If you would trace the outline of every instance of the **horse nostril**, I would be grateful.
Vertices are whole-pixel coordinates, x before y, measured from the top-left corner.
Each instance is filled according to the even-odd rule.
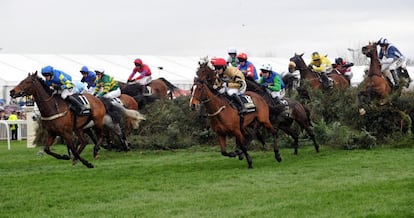
[[[190,107],[193,112],[195,109],[195,105],[193,103]]]

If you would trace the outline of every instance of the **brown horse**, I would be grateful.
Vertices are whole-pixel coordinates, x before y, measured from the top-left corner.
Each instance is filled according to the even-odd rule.
[[[296,54],[295,52],[295,54],[290,60],[289,68],[289,72],[294,72],[295,70],[299,70],[301,77],[301,81],[307,80],[312,88],[320,90],[324,90],[323,85],[318,75],[314,72],[309,69],[306,64],[302,57],[304,53],[300,54]],[[350,85],[348,81],[344,76],[337,73],[329,73],[327,76],[333,80],[333,87],[335,88],[339,88],[341,89],[346,88]]]
[[[159,78],[151,81],[148,85],[149,86],[151,90],[151,94],[156,96],[159,98],[167,98],[172,99],[174,91],[179,90],[179,88],[174,85],[164,78]],[[126,94],[132,96],[143,95],[143,85],[136,83],[129,84],[121,82],[118,82],[120,86],[122,94]]]
[[[391,93],[392,89],[388,82],[383,75],[381,71],[381,66],[378,55],[377,50],[377,45],[374,41],[374,43],[370,43],[362,48],[362,53],[366,55],[366,56],[370,58],[370,66],[367,75],[361,84],[362,86],[362,91],[359,92],[358,96],[360,107],[359,112],[360,110],[360,115],[365,115],[366,111],[364,107],[370,104],[372,100],[384,99],[386,97]]]
[[[50,147],[57,136],[61,136],[67,144],[68,149],[74,156],[74,160],[76,159],[80,160],[83,164],[89,168],[93,168],[93,165],[79,155],[73,136],[74,131],[82,145],[86,145],[86,140],[83,134],[83,129],[89,124],[93,122],[93,128],[98,139],[97,143],[94,148],[94,158],[98,155],[99,146],[102,145],[105,108],[102,102],[97,98],[89,94],[84,94],[88,101],[91,109],[91,114],[88,116],[78,116],[71,110],[69,105],[59,95],[53,95],[52,91],[46,84],[43,79],[37,76],[37,72],[29,75],[10,91],[10,96],[14,98],[29,95],[33,95],[41,115],[42,125],[47,131],[47,136],[44,152],[58,159],[70,160],[70,155],[61,155],[51,151]]]
[[[269,110],[267,104],[264,99],[254,92],[246,92],[246,95],[250,96],[256,106],[256,111],[244,115],[244,121],[240,124],[240,117],[237,110],[230,105],[229,101],[222,96],[220,94],[204,81],[196,78],[192,88],[192,93],[190,101],[190,106],[193,110],[202,103],[205,107],[210,121],[210,125],[213,131],[217,134],[219,143],[221,148],[221,152],[222,156],[235,157],[239,154],[239,160],[241,155],[236,152],[226,152],[226,136],[236,136],[236,144],[246,158],[249,168],[252,168],[252,160],[250,156],[247,152],[247,148],[249,140],[246,139],[245,132],[246,128],[251,127],[255,127],[259,124],[267,129],[272,133],[274,141],[273,145],[276,160],[280,162],[282,160],[279,152],[279,148],[277,142],[277,132],[272,126],[269,120]]]
[[[298,144],[299,134],[291,127],[294,120],[303,129],[305,129],[308,134],[311,138],[313,142],[316,152],[319,152],[319,146],[316,141],[315,136],[311,127],[312,125],[310,121],[310,111],[304,107],[301,103],[291,99],[286,99],[288,103],[290,112],[286,117],[284,111],[284,106],[276,104],[272,96],[257,83],[248,76],[246,79],[247,86],[247,90],[257,93],[265,99],[269,107],[270,113],[270,120],[278,132],[279,128],[283,130],[286,134],[290,135],[294,140],[293,146],[294,148],[294,154],[298,154]],[[212,85],[216,78],[216,74],[209,63],[205,60],[199,63],[200,66],[196,74],[202,80]],[[255,134],[263,144],[264,142],[260,134]]]
[[[252,91],[257,93],[265,99],[268,104],[270,112],[270,120],[277,131],[279,128],[294,139],[293,145],[294,149],[294,155],[298,154],[298,146],[299,135],[297,131],[291,127],[294,121],[303,129],[304,129],[312,140],[314,145],[315,151],[319,153],[319,145],[317,144],[315,136],[313,132],[310,117],[310,113],[309,109],[305,108],[301,103],[292,99],[284,98],[288,103],[289,110],[285,112],[285,106],[280,104],[276,103],[274,99],[268,91],[252,79],[250,78],[246,78],[247,88],[248,91]]]

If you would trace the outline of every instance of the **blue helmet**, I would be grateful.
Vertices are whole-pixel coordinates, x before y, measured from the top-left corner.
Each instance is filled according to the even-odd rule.
[[[48,65],[50,66],[43,67],[41,71],[41,74],[46,76],[47,75],[51,75],[53,74],[53,70],[54,70],[52,66]]]
[[[89,71],[89,70],[87,66],[83,66],[80,71],[82,74],[90,72]]]
[[[377,44],[382,45],[388,45],[389,43],[387,39],[382,37],[382,38],[379,39],[381,40],[378,40]]]

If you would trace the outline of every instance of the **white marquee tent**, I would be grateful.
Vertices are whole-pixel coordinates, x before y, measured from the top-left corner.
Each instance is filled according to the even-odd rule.
[[[182,89],[189,89],[191,85],[201,57],[154,56],[136,55],[87,55],[65,54],[55,55],[57,54],[8,54],[2,53],[0,56],[0,99],[4,99],[8,103],[10,99],[9,94],[9,90],[26,77],[29,72],[40,71],[42,67],[49,65],[68,73],[72,76],[73,80],[78,81],[81,79],[80,68],[85,65],[92,69],[103,68],[107,74],[114,76],[118,81],[126,81],[134,66],[133,62],[137,56],[142,59],[144,63],[148,64],[152,70],[153,78],[163,77]],[[256,68],[265,63],[270,63],[275,71],[279,73],[285,73],[289,62],[288,58],[262,57],[249,57],[249,61],[255,64]],[[354,76],[352,80],[353,84],[359,83],[363,77],[363,71],[366,66],[353,66]],[[409,69],[410,74],[413,70]]]

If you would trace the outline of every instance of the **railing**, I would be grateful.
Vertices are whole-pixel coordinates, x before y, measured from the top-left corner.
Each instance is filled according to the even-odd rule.
[[[6,120],[0,120],[0,140],[7,140],[8,144],[8,150],[10,150],[10,138],[11,132],[9,126],[9,125],[13,124],[17,124],[18,125],[17,134],[17,138],[18,140],[27,139],[27,121],[25,120],[10,121]]]

